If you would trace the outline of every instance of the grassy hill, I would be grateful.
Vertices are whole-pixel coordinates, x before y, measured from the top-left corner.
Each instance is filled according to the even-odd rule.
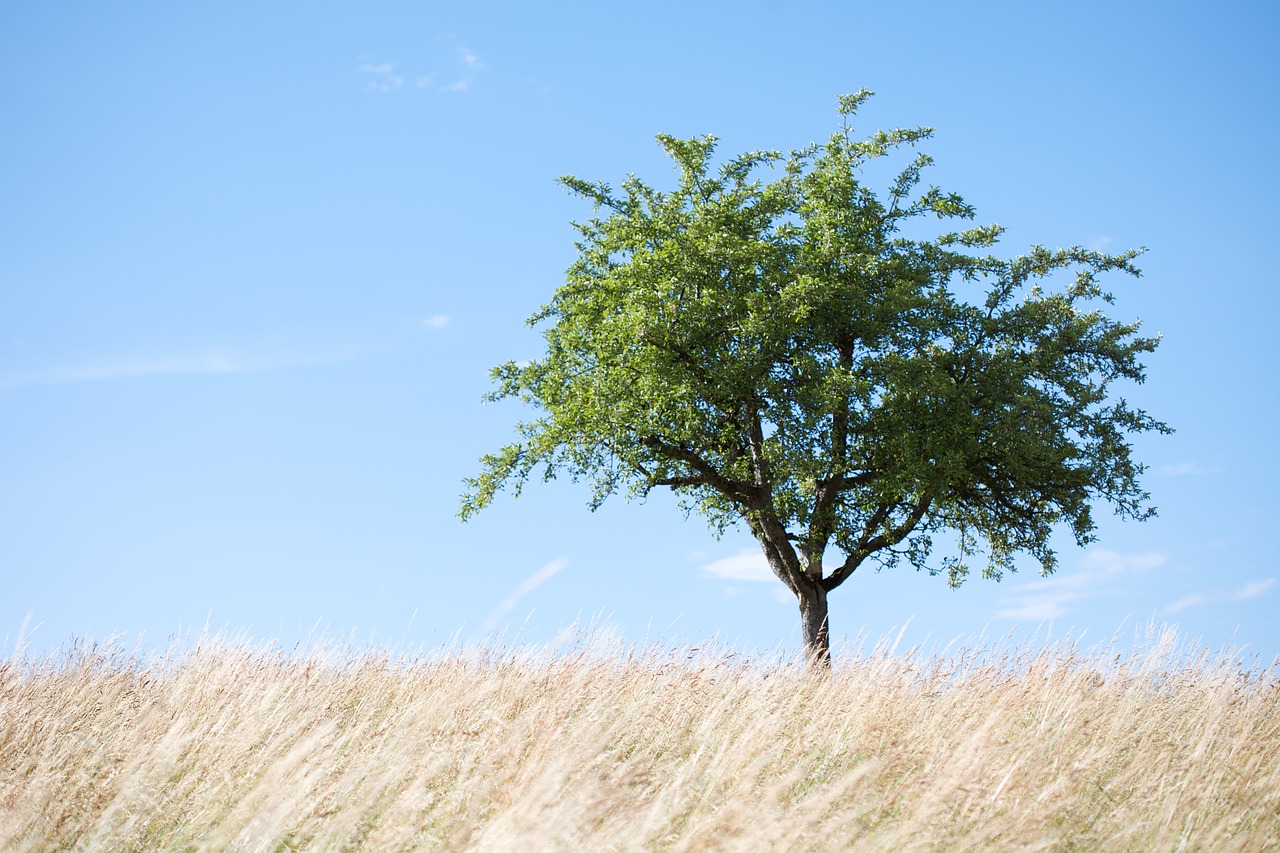
[[[998,849],[1276,849],[1280,844],[1280,676],[1268,670],[1187,648],[1163,632],[1135,657],[1062,645],[1047,649],[973,648],[936,655],[848,651],[833,674],[817,676],[792,663],[751,660],[716,651],[611,648],[591,641],[545,653],[475,649],[408,655],[315,649],[292,652],[215,639],[157,657],[80,644],[51,659],[22,657],[0,664],[0,848],[7,850],[89,849],[386,850],[417,849],[541,850]]]

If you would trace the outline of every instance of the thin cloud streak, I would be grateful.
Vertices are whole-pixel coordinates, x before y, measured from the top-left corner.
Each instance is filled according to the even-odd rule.
[[[1087,572],[1100,572],[1106,574],[1116,574],[1130,572],[1144,572],[1158,568],[1166,563],[1169,557],[1165,554],[1153,552],[1124,555],[1112,550],[1100,548],[1087,551],[1080,563],[1081,568]]]
[[[796,600],[794,594],[784,585],[779,583],[762,552],[753,548],[747,548],[732,556],[718,559],[701,566],[699,570],[702,576],[731,584],[736,583],[762,583],[771,584],[770,594],[775,601],[783,605],[794,605]],[[736,595],[741,590],[732,586],[727,586],[723,589],[727,595]],[[698,552],[690,557],[699,560],[705,559],[705,554]]]
[[[477,55],[473,53],[463,46],[459,46],[457,49],[458,56],[467,67],[474,70],[483,70],[486,66],[482,59]]]
[[[412,88],[430,92],[457,93],[470,91],[475,73],[482,73],[489,65],[475,53],[459,44],[452,51],[456,59],[451,61],[452,69],[435,69],[425,73],[418,70],[408,74],[401,72],[391,63],[365,63],[357,66],[356,71],[367,78],[366,90],[373,92],[391,92],[400,89],[408,79]],[[447,83],[439,82],[442,78],[452,80]]]
[[[1175,614],[1191,607],[1225,601],[1245,601],[1260,597],[1268,592],[1277,582],[1275,578],[1267,578],[1249,582],[1238,588],[1228,593],[1221,590],[1204,592],[1192,594],[1179,599],[1166,606],[1162,612],[1168,614]]]
[[[1036,622],[1064,617],[1068,611],[1069,606],[1091,596],[1078,589],[1064,589],[1055,591],[1033,592],[1023,595],[1014,595],[1004,600],[1012,605],[997,611],[993,618],[1022,622]]]
[[[253,374],[352,361],[356,353],[305,354],[262,356],[212,351],[204,354],[119,360],[107,360],[75,366],[54,368],[0,377],[0,390],[91,382],[103,382],[151,377],[184,375],[205,376]]]
[[[1197,476],[1209,475],[1219,473],[1219,469],[1203,467],[1190,462],[1180,463],[1160,466],[1154,470],[1158,475],[1166,477]]]
[[[733,556],[719,559],[700,567],[702,575],[722,580],[745,582],[767,582],[774,581],[775,577],[764,556],[760,551],[753,549],[746,549]]]
[[[470,91],[474,74],[484,72],[488,65],[478,54],[458,44],[454,49],[455,60],[448,63],[452,66],[451,70],[438,69],[427,71],[415,70],[411,73],[398,71],[394,64],[383,62],[370,62],[359,65],[356,71],[368,79],[367,91],[390,92],[401,88],[409,79],[411,88],[447,94],[456,94]],[[447,83],[438,82],[441,78],[453,80]]]
[[[396,73],[393,65],[389,63],[369,63],[359,66],[358,70],[360,74],[370,75],[371,79],[368,88],[374,91],[391,91],[400,87],[404,81],[404,77]]]
[[[1231,595],[1233,600],[1246,600],[1258,597],[1266,593],[1270,588],[1276,584],[1276,578],[1269,578],[1261,580],[1255,581],[1246,584]]]
[[[524,598],[564,569],[570,564],[566,558],[559,558],[550,562],[521,582],[494,610],[487,618],[481,628],[481,634],[485,636],[491,635],[498,627],[500,621],[516,607]]]
[[[1014,588],[1011,595],[1002,600],[1003,607],[994,613],[994,618],[1022,622],[1062,618],[1079,602],[1109,594],[1117,583],[1128,576],[1148,572],[1163,566],[1168,560],[1167,554],[1152,552],[1125,555],[1109,549],[1093,549],[1083,555],[1076,570],[1022,584]],[[701,566],[699,570],[702,576],[730,582],[774,582],[775,577],[763,554],[754,549],[745,549],[734,555],[718,559]],[[783,588],[780,600],[790,601],[790,593]]]
[[[1181,598],[1166,606],[1163,611],[1166,615],[1172,615],[1193,607],[1202,605],[1212,600],[1203,594],[1193,594]]]
[[[1092,549],[1082,557],[1078,570],[1023,584],[1014,588],[1013,593],[1001,601],[1005,606],[992,614],[995,619],[1028,622],[1062,618],[1079,602],[1109,594],[1114,588],[1114,584],[1127,575],[1138,574],[1156,569],[1167,562],[1167,555],[1155,552],[1126,555],[1107,549]]]

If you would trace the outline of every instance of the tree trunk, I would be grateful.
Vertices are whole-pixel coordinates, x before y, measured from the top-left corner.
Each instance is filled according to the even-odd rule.
[[[829,668],[831,664],[829,633],[827,592],[819,582],[803,589],[799,596],[802,633],[805,654],[810,666],[816,668]]]

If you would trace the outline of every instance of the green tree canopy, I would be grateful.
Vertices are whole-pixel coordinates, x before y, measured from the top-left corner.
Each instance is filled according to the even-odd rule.
[[[879,195],[863,183],[867,162],[913,147],[933,134],[928,127],[854,137],[849,122],[870,91],[840,98],[841,125],[826,143],[790,153],[750,152],[715,166],[715,138],[657,137],[680,172],[676,188],[664,192],[630,176],[619,189],[569,176],[560,183],[594,205],[594,216],[576,226],[581,236],[566,281],[529,323],[545,327],[545,357],[496,367],[494,399],[517,397],[537,412],[469,483],[460,514],[467,519],[509,484],[516,494],[537,470],[548,480],[562,473],[594,483],[593,509],[616,492],[634,496],[669,487],[718,531],[744,521],[779,579],[798,597],[806,652],[829,662],[827,595],[869,561],[884,568],[905,560],[959,585],[976,557],[985,576],[999,579],[1020,552],[1032,555],[1047,575],[1056,567],[1050,533],[1064,523],[1081,546],[1095,538],[1091,506],[1102,499],[1123,516],[1142,520],[1153,514],[1128,437],[1169,427],[1112,395],[1115,379],[1143,381],[1142,355],[1155,349],[1159,338],[1138,336],[1139,324],[1110,320],[1100,308],[1113,300],[1098,278],[1110,270],[1137,276],[1134,250],[1117,255],[1037,246],[1010,260],[989,254],[1004,229],[995,225],[955,229],[924,239],[918,220],[972,221],[975,211],[959,196],[921,183],[931,158],[920,152]],[[958,556],[932,562],[933,536],[943,530],[958,536]],[[840,559],[823,568],[830,548]]]

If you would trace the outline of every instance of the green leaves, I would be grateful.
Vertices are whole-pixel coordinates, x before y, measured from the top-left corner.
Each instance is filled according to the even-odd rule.
[[[838,111],[840,115],[846,118],[852,117],[860,106],[867,100],[874,95],[873,91],[862,87],[857,93],[842,95],[838,97]]]
[[[1092,504],[1101,498],[1127,517],[1151,515],[1127,437],[1167,426],[1109,396],[1115,380],[1143,380],[1142,358],[1158,341],[1138,336],[1139,325],[1111,320],[1099,308],[1113,300],[1100,281],[1109,271],[1138,276],[1135,250],[1116,255],[1037,246],[1010,260],[985,254],[1002,236],[997,224],[944,231],[932,239],[902,238],[908,219],[972,221],[976,212],[959,195],[922,184],[932,158],[917,153],[881,198],[862,181],[862,165],[930,138],[931,128],[885,131],[855,141],[847,124],[871,93],[865,90],[840,98],[841,127],[827,143],[791,153],[750,152],[715,165],[716,137],[657,137],[679,172],[674,188],[660,190],[631,175],[615,189],[569,175],[560,183],[592,205],[596,216],[579,224],[578,256],[551,300],[529,321],[543,328],[548,350],[541,360],[497,367],[492,399],[518,397],[540,415],[518,427],[519,441],[482,460],[482,474],[468,482],[460,514],[469,518],[509,484],[517,493],[533,471],[591,481],[593,507],[614,494],[639,495],[669,487],[719,531],[739,519],[758,537],[776,573],[800,596],[808,582],[833,590],[868,559],[887,567],[902,559],[961,583],[973,558],[986,556],[984,575],[997,579],[1027,552],[1049,573],[1056,565],[1049,534],[1064,522],[1082,544],[1093,536]],[[957,533],[962,556],[938,565],[929,563],[934,533]],[[833,545],[844,555],[842,566],[823,575],[822,556]]]

